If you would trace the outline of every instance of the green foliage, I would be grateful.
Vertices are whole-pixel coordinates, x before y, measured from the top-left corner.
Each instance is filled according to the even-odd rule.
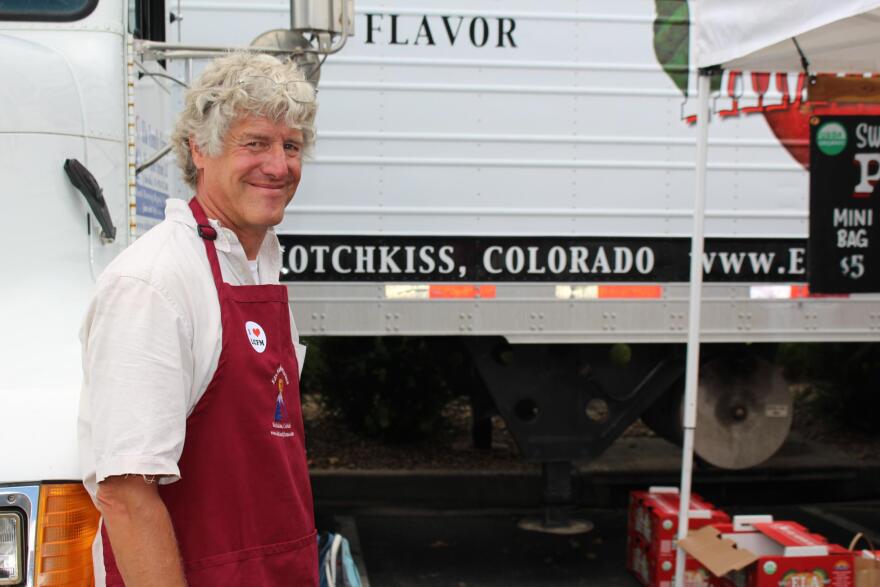
[[[838,419],[842,424],[854,427],[866,432],[880,433],[880,345],[867,343],[829,343],[819,344],[791,343],[780,346],[777,360],[785,369],[788,379],[809,382],[813,391],[811,395],[814,407],[818,413],[826,417]]]
[[[416,337],[333,337],[311,339],[303,379],[304,393],[320,393],[323,409],[343,419],[356,433],[394,443],[412,442],[427,438],[441,429],[443,422],[442,411],[454,395],[450,382],[462,368],[464,357],[454,344],[447,340]]]

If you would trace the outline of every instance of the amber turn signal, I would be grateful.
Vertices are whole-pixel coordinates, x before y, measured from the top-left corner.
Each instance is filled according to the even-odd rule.
[[[91,587],[94,583],[94,578],[91,549],[98,527],[100,516],[82,485],[78,484],[43,484],[40,491],[37,528],[35,582],[38,587]]]

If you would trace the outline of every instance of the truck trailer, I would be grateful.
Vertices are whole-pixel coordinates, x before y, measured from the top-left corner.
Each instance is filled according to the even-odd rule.
[[[684,0],[556,3],[548,5],[446,2],[359,4],[354,17],[355,36],[320,68],[318,146],[279,233],[285,249],[283,275],[299,327],[308,336],[442,336],[460,339],[526,458],[544,462],[596,457],[639,415],[666,436],[680,435],[681,392],[687,324],[689,255],[694,201],[696,73],[691,66],[690,5]],[[790,428],[792,407],[788,385],[770,358],[779,342],[871,341],[880,327],[876,295],[812,294],[808,283],[810,260],[824,255],[809,248],[809,125],[815,115],[875,113],[877,106],[809,102],[806,72],[726,72],[716,75],[710,130],[701,340],[704,344],[697,455],[712,464],[739,469],[763,462],[780,447]],[[285,27],[289,14],[283,2],[245,5],[223,0],[182,0],[181,40],[192,45],[249,44],[266,30]],[[857,286],[865,273],[864,253],[854,241],[851,254],[832,268]],[[868,219],[851,219],[847,239]]]

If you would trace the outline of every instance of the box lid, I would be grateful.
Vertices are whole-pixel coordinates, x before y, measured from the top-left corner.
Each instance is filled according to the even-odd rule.
[[[666,494],[653,494],[645,506],[668,516],[677,516],[679,513],[680,500],[678,495]],[[692,496],[690,502],[690,507],[688,515],[689,519],[711,519],[713,514],[711,506],[696,496]]]
[[[706,526],[700,529],[690,532],[687,537],[679,542],[680,547],[688,554],[694,558],[716,576],[722,576],[729,572],[741,569],[758,560],[758,556],[747,550],[738,548],[733,541],[722,537],[718,529],[711,526]]]
[[[789,557],[812,556],[823,556],[829,554],[827,541],[822,536],[808,532],[806,528],[794,522],[776,521],[777,522],[753,523],[754,528],[783,547],[783,556]]]

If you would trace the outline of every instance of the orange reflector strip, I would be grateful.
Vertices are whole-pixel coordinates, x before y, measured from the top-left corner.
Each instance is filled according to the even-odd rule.
[[[94,584],[91,549],[98,527],[100,516],[84,488],[79,484],[46,484],[41,487],[38,512],[36,554],[36,585],[50,587],[90,586]]]
[[[661,298],[663,294],[663,286],[659,285],[558,285],[555,289],[555,295],[557,299],[587,300],[604,299],[654,299]]]
[[[433,299],[474,298],[487,298],[491,299],[496,297],[496,286],[492,285],[429,285],[429,298]]]
[[[662,297],[663,289],[661,285],[598,285],[598,299],[625,298],[655,299]]]
[[[791,298],[848,298],[849,294],[825,294],[813,293],[809,291],[809,285],[798,285],[796,286],[791,286]]]

